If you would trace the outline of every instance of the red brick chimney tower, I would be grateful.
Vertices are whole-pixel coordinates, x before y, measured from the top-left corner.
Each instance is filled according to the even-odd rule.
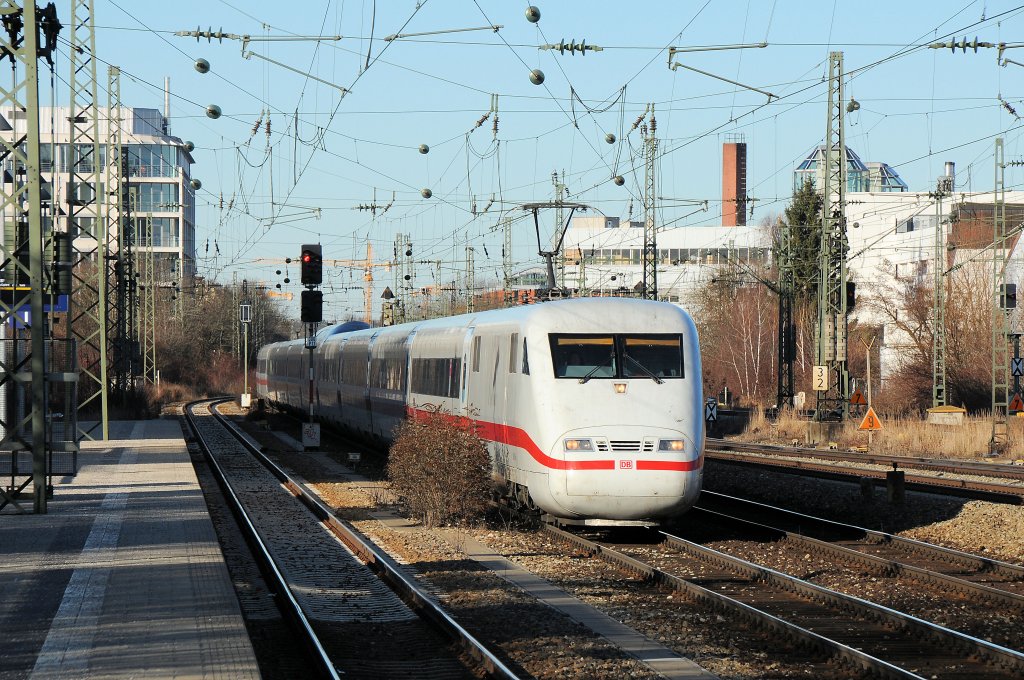
[[[722,226],[746,226],[746,163],[747,155],[745,142],[742,135],[728,136],[723,146],[722,211]]]

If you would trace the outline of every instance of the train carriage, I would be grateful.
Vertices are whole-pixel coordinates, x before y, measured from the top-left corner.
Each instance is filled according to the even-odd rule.
[[[386,442],[402,417],[436,407],[473,422],[489,448],[494,478],[512,496],[557,518],[592,524],[652,521],[680,515],[696,501],[701,486],[704,434],[701,366],[695,327],[687,312],[672,304],[620,298],[581,298],[337,334],[326,338],[317,349],[318,417],[359,434]],[[282,406],[306,410],[291,398],[295,390],[276,387],[302,383],[301,365],[276,360],[282,345],[262,347],[257,369],[267,366],[266,378],[257,380],[259,396]],[[295,343],[285,343],[290,357]]]

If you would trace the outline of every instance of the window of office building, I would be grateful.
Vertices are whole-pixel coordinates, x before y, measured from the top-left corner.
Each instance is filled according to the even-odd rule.
[[[135,210],[143,212],[174,212],[178,210],[179,202],[178,183],[139,183],[132,185],[131,189],[135,192],[136,198]]]
[[[174,218],[162,217],[153,217],[151,221],[151,234],[147,226],[147,219],[139,216],[136,220],[137,232],[139,236],[138,243],[144,247],[151,245],[155,247],[177,247],[179,243],[178,234],[178,220]]]

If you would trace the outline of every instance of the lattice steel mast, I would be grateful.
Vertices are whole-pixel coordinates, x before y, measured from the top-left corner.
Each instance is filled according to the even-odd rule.
[[[953,178],[947,174],[938,179],[934,196],[936,203],[935,236],[933,258],[933,376],[932,407],[946,406],[946,341],[945,318],[945,284],[944,279],[945,261],[945,232],[942,205],[943,198],[951,194]]]
[[[475,309],[474,293],[475,291],[475,270],[474,257],[475,249],[471,246],[466,246],[465,255],[466,253],[466,259],[465,263],[466,267],[465,283],[466,295],[467,313],[472,313]]]
[[[28,450],[32,455],[33,510],[45,514],[47,502],[47,374],[45,361],[44,262],[41,199],[38,64],[39,53],[37,15],[34,1],[22,6],[12,0],[0,0],[0,10],[5,30],[0,31],[0,50],[11,62],[12,79],[10,88],[0,86],[0,105],[5,111],[24,112],[25,133],[20,134],[16,118],[7,125],[12,129],[11,140],[0,138],[5,165],[10,162],[10,177],[5,176],[0,189],[0,209],[5,223],[0,251],[4,288],[10,292],[9,302],[0,300],[0,387],[4,409],[0,414],[3,438],[0,448],[10,454],[12,481],[19,451]],[[16,488],[0,489],[2,504],[15,503]],[[17,337],[24,331],[31,335],[27,343]],[[31,314],[27,322],[18,315],[26,310]],[[25,426],[30,428],[31,436],[25,437]]]
[[[824,176],[821,238],[819,248],[819,274],[816,365],[826,367],[827,389],[817,391],[816,420],[844,420],[848,412],[849,391],[847,361],[847,312],[846,288],[847,278],[846,257],[848,249],[845,212],[845,198],[847,178],[847,156],[845,143],[844,118],[843,52],[831,52],[829,60],[829,83],[827,123],[824,156]]]
[[[1009,369],[1008,328],[1004,302],[1004,279],[1008,256],[1006,247],[1005,198],[1004,172],[1005,168],[1003,138],[998,136],[995,141],[995,180],[993,226],[992,313],[991,351],[992,357],[992,392],[991,397],[992,427],[989,448],[991,453],[1001,453],[1008,445],[1008,403]]]
[[[795,293],[795,278],[792,245],[791,225],[779,223],[778,227],[777,262],[778,280],[777,284],[778,306],[777,402],[775,407],[780,410],[794,405],[794,376],[793,367],[796,356],[796,342],[793,312]]]
[[[658,295],[657,274],[657,253],[655,217],[656,183],[655,172],[656,168],[655,163],[657,151],[656,124],[654,105],[652,102],[649,106],[650,116],[644,145],[645,153],[645,179],[643,200],[644,204],[644,242],[642,256],[643,273],[641,298],[656,300]]]
[[[157,377],[156,358],[156,300],[157,292],[156,259],[153,246],[153,223],[152,213],[146,212],[142,228],[136,227],[135,232],[136,243],[145,247],[142,253],[141,264],[140,308],[138,318],[138,335],[141,352],[141,376],[144,383],[155,385]],[[236,357],[240,354],[236,349]],[[233,292],[238,288],[233,286]]]
[[[80,360],[78,416],[76,420],[79,430],[75,439],[108,439],[108,368],[107,267],[105,247],[107,243],[106,198],[97,193],[102,184],[97,69],[95,56],[94,0],[71,0],[70,87],[69,148],[75,150],[70,158],[71,189],[66,194],[67,229],[74,247],[72,259],[72,288],[69,298],[68,335],[76,341]],[[91,422],[87,429],[82,422]]]
[[[133,381],[133,329],[130,288],[134,283],[131,273],[131,245],[130,212],[128,208],[129,194],[126,187],[127,159],[124,155],[122,132],[122,112],[120,96],[120,68],[111,65],[108,69],[108,128],[106,138],[106,189],[108,193],[107,214],[107,242],[104,255],[109,265],[108,275],[114,283],[114,294],[108,297],[108,337],[111,353],[109,369],[111,395],[122,407],[128,404]]]
[[[504,304],[507,308],[512,302],[513,296],[511,288],[513,272],[512,245],[512,221],[510,217],[505,217],[502,222],[503,236],[502,265],[503,263],[503,292]]]

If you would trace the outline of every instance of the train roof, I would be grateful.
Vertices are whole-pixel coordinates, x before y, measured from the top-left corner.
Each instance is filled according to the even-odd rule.
[[[362,322],[349,322],[329,326],[318,331],[316,338],[318,347],[355,333],[362,336],[379,332],[398,332],[436,328],[462,328],[478,325],[505,322],[523,324],[528,322],[537,323],[554,328],[564,325],[574,317],[578,319],[599,319],[612,327],[620,326],[624,330],[635,330],[636,315],[641,313],[648,328],[660,319],[689,317],[685,309],[677,304],[632,298],[604,297],[586,297],[560,300],[416,321],[387,327],[371,327]],[[282,346],[303,345],[304,339],[298,339],[275,343]]]

